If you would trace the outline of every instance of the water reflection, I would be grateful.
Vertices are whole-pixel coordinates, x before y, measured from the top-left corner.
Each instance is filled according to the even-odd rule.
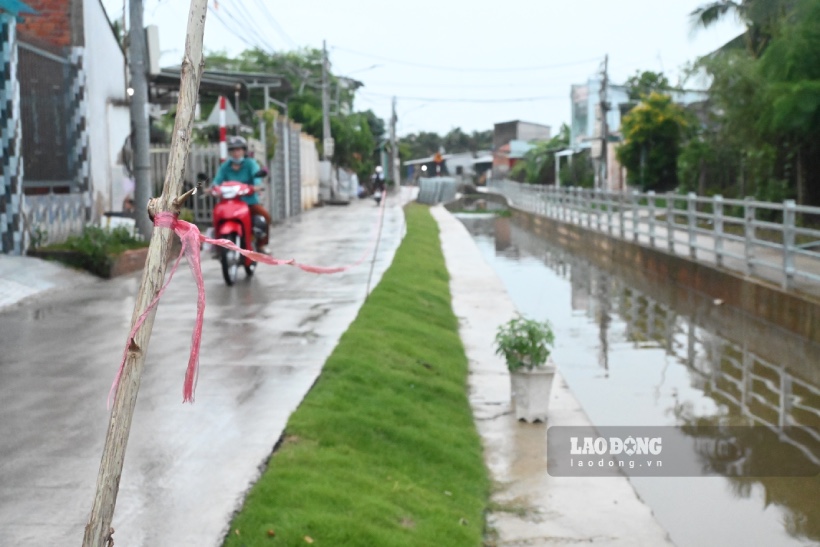
[[[562,371],[593,422],[603,425],[608,418],[635,425],[678,425],[697,442],[694,455],[704,467],[720,472],[730,487],[718,496],[698,479],[660,486],[661,479],[632,481],[679,544],[715,544],[714,534],[693,532],[690,520],[681,517],[677,497],[724,515],[713,526],[724,526],[736,545],[767,544],[764,537],[783,545],[820,540],[820,478],[769,477],[766,470],[792,465],[820,466],[820,388],[804,374],[820,365],[820,351],[815,345],[721,308],[720,304],[693,293],[681,298],[681,289],[634,278],[622,279],[527,232],[505,218],[460,218],[476,238],[477,243],[507,286],[519,310],[548,315],[553,324],[566,325],[565,346],[585,344],[585,348],[555,348],[564,352]],[[551,296],[537,307],[535,294],[548,291]],[[556,295],[569,292],[566,309]],[[597,372],[587,365],[594,350]],[[726,427],[725,435],[704,435]],[[597,335],[594,346],[588,342],[593,329]],[[641,406],[641,412],[629,412],[629,405]],[[641,403],[644,393],[654,404]],[[574,321],[581,317],[584,328]]]

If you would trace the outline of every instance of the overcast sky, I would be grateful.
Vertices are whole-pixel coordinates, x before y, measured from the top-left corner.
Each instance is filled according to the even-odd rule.
[[[226,51],[231,55],[255,45],[269,51],[284,51],[304,47],[321,48],[325,39],[334,74],[351,76],[366,84],[357,95],[355,109],[370,109],[386,120],[390,117],[391,97],[397,96],[398,135],[422,131],[445,133],[456,126],[467,132],[492,129],[494,123],[518,119],[552,126],[554,132],[570,119],[570,84],[583,83],[600,72],[605,54],[609,56],[609,79],[619,84],[639,70],[663,71],[673,84],[678,82],[681,66],[721,45],[742,31],[738,21],[731,20],[711,29],[692,33],[689,13],[707,0],[505,0],[418,0],[399,2],[368,0],[211,0],[206,22],[204,44],[206,51]],[[145,23],[158,25],[162,66],[181,63],[189,3],[185,0],[145,0]],[[101,0],[111,18],[122,15],[124,0]]]

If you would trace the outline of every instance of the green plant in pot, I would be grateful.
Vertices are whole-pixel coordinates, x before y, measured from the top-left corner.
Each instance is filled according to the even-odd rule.
[[[504,358],[511,375],[511,391],[517,419],[529,422],[546,421],[550,392],[556,369],[550,358],[555,338],[550,322],[529,319],[519,315],[498,327],[495,339],[496,353]]]

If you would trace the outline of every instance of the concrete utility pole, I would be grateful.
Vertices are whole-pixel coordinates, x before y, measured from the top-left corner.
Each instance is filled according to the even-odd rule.
[[[132,146],[134,162],[133,174],[135,181],[135,218],[138,229],[144,238],[150,238],[152,231],[152,224],[147,214],[147,203],[152,194],[150,175],[150,140],[148,114],[147,49],[143,18],[144,7],[142,0],[129,0],[130,27],[129,32],[129,66],[133,95],[131,96],[130,111],[132,122]]]
[[[152,231],[150,245],[132,317],[131,330],[135,329],[139,318],[145,314],[145,320],[130,339],[125,362],[116,390],[98,475],[96,491],[90,517],[85,529],[82,547],[109,547],[114,544],[111,525],[121,478],[127,443],[157,307],[149,307],[163,285],[173,233],[167,228]],[[162,195],[152,202],[152,213],[171,212],[178,214],[186,196],[181,194],[183,187],[183,176],[191,138],[195,108],[204,60],[202,54],[203,39],[208,0],[191,0],[184,57],[182,64],[179,99]],[[132,18],[132,24],[142,33],[141,17],[136,21]],[[147,216],[147,210],[143,208],[139,211]]]
[[[323,123],[323,160],[330,161],[333,155],[334,144],[331,133],[329,113],[329,92],[328,69],[328,61],[325,41],[323,41],[322,72],[322,101]]]
[[[392,100],[392,112],[390,126],[390,140],[391,144],[390,167],[389,173],[394,185],[398,186],[400,183],[399,157],[396,136],[396,126],[397,122],[396,105],[396,97],[394,96]]]
[[[603,189],[607,189],[608,163],[608,133],[607,114],[609,107],[607,98],[608,86],[608,53],[604,59],[600,97],[601,125],[601,153],[599,183],[599,188]]]

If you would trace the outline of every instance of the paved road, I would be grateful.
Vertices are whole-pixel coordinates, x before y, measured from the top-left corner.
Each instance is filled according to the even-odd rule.
[[[194,405],[182,405],[182,385],[195,313],[195,284],[183,265],[163,298],[157,314],[130,438],[113,525],[117,547],[170,545],[198,547],[219,545],[230,519],[282,433],[287,419],[320,373],[320,369],[364,301],[371,262],[332,276],[309,274],[295,268],[260,266],[253,278],[228,289],[222,281],[217,260],[204,259],[203,267],[207,296],[200,376]],[[0,310],[0,546],[80,545],[92,503],[108,419],[106,398],[123,350],[139,281],[139,273],[105,282],[78,277],[70,291],[53,291]],[[326,266],[353,264],[371,245],[379,211],[370,199],[348,205],[311,210],[289,224],[274,229],[270,246],[277,257]],[[388,200],[372,285],[376,284],[394,255],[404,231],[403,216],[397,199]],[[6,303],[29,291],[24,278]]]

